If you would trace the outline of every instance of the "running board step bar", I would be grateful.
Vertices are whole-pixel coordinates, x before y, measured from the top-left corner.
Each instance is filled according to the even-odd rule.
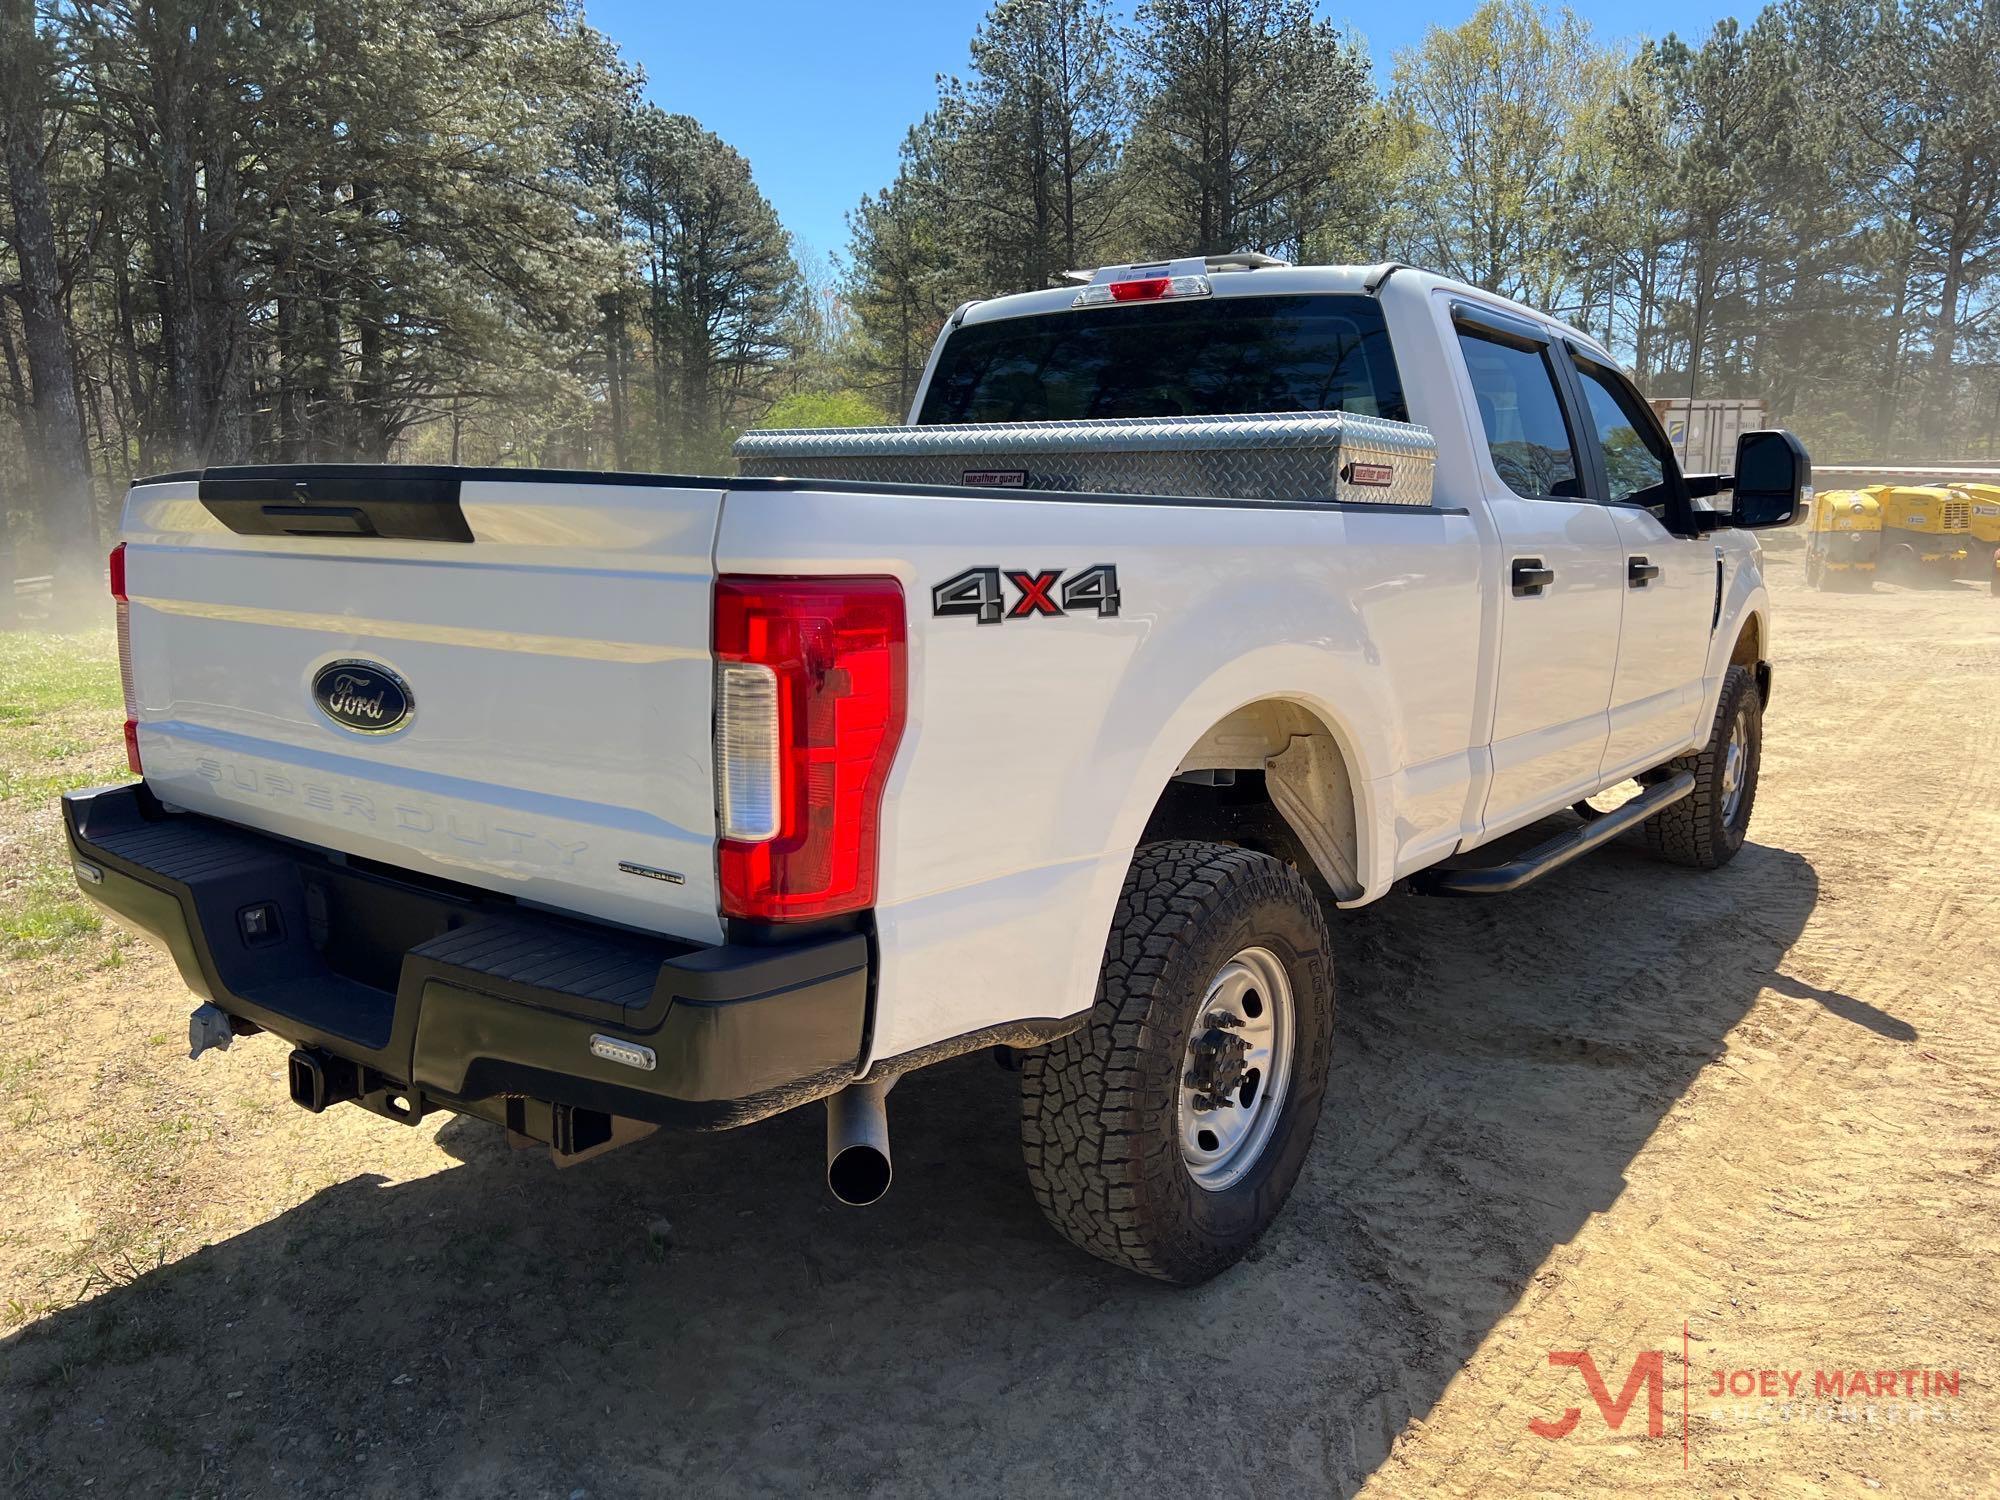
[[[1621,835],[1664,808],[1691,795],[1696,786],[1693,772],[1681,771],[1646,788],[1641,794],[1620,807],[1542,843],[1503,864],[1487,867],[1423,870],[1411,878],[1412,889],[1421,894],[1444,896],[1484,896],[1514,892]]]

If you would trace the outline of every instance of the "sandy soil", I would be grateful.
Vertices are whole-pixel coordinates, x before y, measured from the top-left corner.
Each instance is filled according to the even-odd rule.
[[[822,1194],[817,1111],[728,1136],[660,1139],[561,1174],[469,1121],[401,1127],[349,1109],[313,1121],[283,1101],[283,1045],[257,1037],[192,1066],[178,1043],[188,1000],[146,948],[109,946],[78,974],[14,973],[0,1064],[16,1068],[0,1130],[0,1487],[19,1493],[623,1496],[684,1492],[1484,1493],[1970,1494],[2000,1492],[2000,1307],[1996,1307],[2000,930],[2000,602],[1968,587],[1817,596],[1800,587],[1794,553],[1774,556],[1778,672],[1752,844],[1726,872],[1703,877],[1616,848],[1513,898],[1465,904],[1397,897],[1335,921],[1344,996],[1336,1065],[1320,1137],[1296,1196],[1252,1261],[1194,1294],[1139,1282],[1074,1253],[1041,1225],[1015,1156],[1011,1076],[977,1057],[913,1078],[896,1093],[897,1188],[877,1210],[838,1210]],[[1650,1437],[1644,1386],[1616,1432],[1557,1351],[1588,1351],[1616,1399],[1635,1360],[1660,1352],[1661,1433]],[[1802,1372],[1797,1398],[1711,1396],[1718,1371],[1765,1372]],[[1816,1371],[1866,1372],[1866,1395],[1814,1398]],[[1903,1396],[1904,1372],[1957,1372],[1958,1394]],[[1529,1429],[1574,1406],[1581,1418],[1563,1439]]]

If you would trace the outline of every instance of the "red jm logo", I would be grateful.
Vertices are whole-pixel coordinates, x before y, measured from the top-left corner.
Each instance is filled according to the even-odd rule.
[[[1635,1359],[1619,1396],[1614,1400],[1589,1351],[1551,1351],[1548,1357],[1551,1366],[1577,1368],[1609,1429],[1620,1430],[1642,1385],[1647,1391],[1648,1436],[1663,1436],[1664,1356],[1661,1351],[1646,1351]],[[1573,1432],[1581,1418],[1580,1408],[1570,1407],[1557,1420],[1531,1419],[1529,1429],[1545,1439],[1558,1440]]]

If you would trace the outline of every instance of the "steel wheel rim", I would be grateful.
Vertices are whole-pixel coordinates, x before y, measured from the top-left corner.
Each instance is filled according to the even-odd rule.
[[[1272,1139],[1286,1102],[1295,1049],[1296,1020],[1291,983],[1282,961],[1268,949],[1250,946],[1233,955],[1211,979],[1192,1025],[1183,1060],[1177,1111],[1177,1133],[1184,1162],[1196,1185],[1212,1193],[1227,1190],[1253,1169]]]
[[[1732,720],[1725,749],[1722,779],[1723,817],[1725,824],[1734,826],[1741,808],[1748,774],[1750,709],[1748,703],[1739,706]]]

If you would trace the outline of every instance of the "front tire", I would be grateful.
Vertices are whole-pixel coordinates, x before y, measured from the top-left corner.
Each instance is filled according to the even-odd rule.
[[[1754,804],[1761,759],[1761,697],[1751,670],[1736,664],[1727,669],[1708,743],[1695,753],[1675,759],[1662,769],[1668,772],[1692,771],[1696,779],[1693,793],[1652,816],[1641,825],[1641,838],[1654,853],[1674,863],[1710,871],[1728,863],[1742,846]]]
[[[1138,850],[1120,895],[1091,1018],[1082,1030],[1024,1057],[1021,1071],[1023,1149],[1034,1194],[1050,1223],[1072,1243],[1114,1264],[1183,1286],[1203,1282],[1240,1260],[1279,1213],[1301,1169],[1318,1121],[1331,1045],[1333,1008],[1330,942],[1318,902],[1304,877],[1274,858],[1235,847],[1192,840],[1149,844]]]

